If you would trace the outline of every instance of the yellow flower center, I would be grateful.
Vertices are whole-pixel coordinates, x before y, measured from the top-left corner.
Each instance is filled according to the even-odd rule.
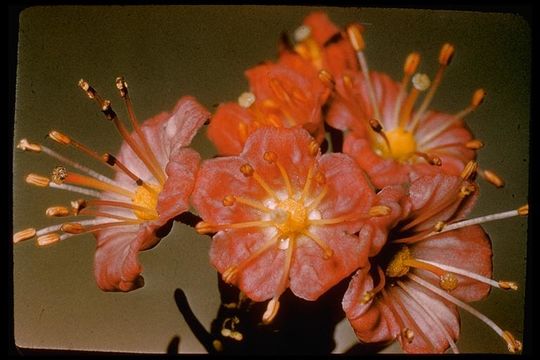
[[[137,218],[141,220],[155,220],[158,216],[156,209],[158,201],[158,197],[161,190],[162,190],[160,186],[149,184],[148,186],[153,190],[151,191],[144,186],[138,186],[138,187],[135,193],[135,196],[132,201],[133,205],[144,208],[146,209],[134,209],[133,211]]]
[[[294,236],[306,229],[309,224],[307,210],[303,203],[298,202],[290,198],[278,203],[277,209],[284,215],[278,216],[279,222],[276,226],[284,237]]]
[[[382,156],[386,158],[392,158],[398,161],[403,162],[409,160],[415,153],[417,148],[415,139],[413,133],[405,130],[398,127],[392,130],[384,132],[388,141],[390,148],[383,142],[379,144],[379,147],[382,152]]]

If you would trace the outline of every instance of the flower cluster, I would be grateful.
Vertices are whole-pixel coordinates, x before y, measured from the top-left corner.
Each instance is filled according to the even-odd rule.
[[[460,324],[458,308],[469,312],[502,336],[511,352],[521,351],[521,342],[468,304],[487,297],[492,287],[516,290],[515,282],[492,280],[492,244],[481,223],[526,214],[529,206],[476,218],[467,218],[480,192],[477,176],[500,188],[505,182],[492,171],[478,167],[476,152],[484,145],[467,127],[463,118],[478,108],[487,93],[482,88],[474,91],[469,105],[454,115],[430,109],[431,102],[455,53],[453,44],[443,43],[438,60],[439,67],[432,80],[425,74],[417,72],[421,56],[414,51],[404,60],[402,80],[396,81],[384,73],[368,70],[362,24],[351,24],[343,30],[331,22],[323,12],[313,12],[294,33],[292,39],[281,37],[278,60],[265,62],[245,71],[250,87],[233,102],[221,103],[213,115],[191,97],[182,97],[172,111],[138,123],[124,78],[117,78],[116,85],[127,109],[131,133],[107,100],[83,79],[78,85],[116,127],[124,141],[117,155],[101,154],[55,129],[49,133],[49,138],[62,146],[71,146],[111,168],[116,173],[111,179],[41,144],[22,139],[17,147],[22,150],[46,154],[64,164],[54,168],[50,177],[30,173],[25,180],[32,185],[61,189],[84,195],[67,206],[50,206],[45,213],[52,217],[71,217],[69,221],[39,229],[30,228],[13,234],[14,243],[34,238],[41,247],[81,234],[93,233],[96,239],[95,276],[98,286],[105,291],[131,291],[144,285],[138,253],[155,246],[192,206],[200,220],[194,226],[197,233],[211,236],[210,262],[226,283],[233,285],[254,302],[267,302],[261,323],[270,324],[280,311],[280,297],[288,288],[297,297],[313,302],[344,279],[351,279],[341,305],[359,340],[364,343],[387,343],[397,340],[407,353],[457,352]],[[204,160],[190,145],[191,140],[204,125],[219,156]],[[416,104],[422,91],[426,95]]]

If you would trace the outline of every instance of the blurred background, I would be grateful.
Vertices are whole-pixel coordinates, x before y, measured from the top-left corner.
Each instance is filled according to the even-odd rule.
[[[487,145],[478,153],[481,166],[494,170],[506,180],[506,187],[498,190],[480,179],[481,195],[472,217],[513,209],[527,202],[528,192],[531,39],[528,24],[513,14],[399,9],[359,8],[326,8],[283,6],[56,6],[27,8],[20,16],[14,143],[22,138],[56,147],[45,137],[49,130],[57,129],[101,152],[117,152],[121,140],[96,107],[77,87],[79,78],[85,78],[105,97],[111,99],[121,118],[127,119],[113,81],[120,75],[125,76],[138,118],[143,120],[172,107],[182,95],[193,95],[213,112],[219,102],[234,101],[248,86],[242,72],[262,61],[277,58],[277,39],[283,30],[291,34],[310,11],[324,9],[336,24],[343,26],[354,21],[365,25],[366,54],[371,70],[383,71],[400,80],[404,58],[413,50],[421,52],[422,62],[418,70],[434,76],[440,46],[447,41],[455,45],[456,53],[431,107],[453,114],[466,107],[474,90],[483,86],[488,95],[483,105],[466,119],[470,129]],[[205,352],[177,310],[173,295],[175,288],[183,288],[195,314],[208,330],[220,306],[216,274],[208,261],[209,238],[197,235],[191,228],[176,222],[171,233],[154,249],[141,254],[146,286],[132,293],[104,293],[96,286],[93,276],[94,237],[90,235],[76,237],[46,248],[39,248],[30,240],[13,248],[14,329],[16,345],[31,348],[164,353],[173,335],[180,337],[179,351],[183,353]],[[523,339],[525,269],[526,262],[527,219],[514,218],[484,225],[493,242],[494,279],[516,280],[521,286],[517,292],[504,292],[495,288],[486,300],[476,303],[475,307],[518,338]],[[40,228],[54,223],[43,214],[48,206],[66,204],[77,196],[59,190],[38,188],[25,184],[24,178],[27,173],[49,174],[57,162],[43,155],[24,153],[13,149],[13,228],[15,232],[30,226]],[[506,353],[506,344],[483,323],[462,311],[462,330],[458,345],[462,352]],[[336,326],[334,352],[342,353],[358,342],[345,319]],[[215,152],[201,133],[193,144],[206,158]],[[70,150],[69,155],[102,172],[109,170]],[[391,346],[383,352],[400,352],[399,346]]]

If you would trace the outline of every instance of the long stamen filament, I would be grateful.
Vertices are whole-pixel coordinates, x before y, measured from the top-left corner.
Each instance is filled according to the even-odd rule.
[[[134,193],[116,185],[105,183],[97,179],[85,176],[80,174],[74,173],[69,173],[62,181],[68,184],[80,185],[99,190],[113,192],[125,196],[129,198],[133,198],[135,194]]]
[[[196,231],[200,234],[208,234],[223,230],[232,229],[240,229],[253,227],[262,228],[270,227],[275,225],[275,222],[270,220],[261,220],[259,221],[254,221],[244,222],[225,224],[218,224],[214,225],[203,221],[199,222],[196,226]]]
[[[489,318],[469,305],[433,285],[417,276],[410,273],[406,275],[412,280],[430,290],[434,293],[444,298],[457,306],[458,306],[467,311],[482,321],[487,325],[506,341],[508,346],[509,351],[513,353],[522,349],[522,345],[520,341],[514,339],[512,335],[507,331],[503,330]]]
[[[386,283],[386,277],[384,273],[384,272],[380,266],[377,266],[377,269],[379,277],[379,283],[374,287],[370,290],[365,292],[362,296],[361,300],[360,301],[361,304],[365,304],[374,298],[375,295],[379,292],[383,290]]]
[[[121,96],[124,100],[130,121],[134,130],[138,136],[141,141],[145,154],[148,155],[148,159],[154,168],[160,172],[162,177],[165,178],[166,176],[154,153],[151,148],[145,135],[140,126],[133,109],[133,105],[129,95],[127,83],[125,81],[123,77],[118,77],[116,80],[116,85],[119,91]]]
[[[422,262],[439,268],[446,271],[462,275],[497,288],[508,290],[508,289],[517,290],[518,286],[514,282],[504,281],[496,281],[492,279],[486,277],[463,269],[452,266],[430,261],[421,259],[416,259]]]
[[[326,243],[326,242],[321,239],[317,236],[306,229],[303,229],[301,233],[306,236],[308,237],[316,243],[323,251],[323,259],[327,260],[328,259],[333,256],[334,252]]]
[[[436,233],[441,233],[473,225],[485,223],[493,221],[498,220],[509,218],[517,216],[524,216],[528,214],[528,205],[524,205],[518,209],[489,215],[482,216],[475,218],[460,221],[446,225],[439,231]]]

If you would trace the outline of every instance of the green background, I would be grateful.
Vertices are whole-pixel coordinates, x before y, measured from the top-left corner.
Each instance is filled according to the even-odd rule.
[[[92,102],[77,88],[77,81],[83,76],[104,96],[111,99],[121,117],[125,114],[114,85],[115,76],[126,76],[139,119],[145,119],[161,111],[171,109],[180,96],[191,94],[212,111],[219,102],[235,100],[248,87],[242,71],[266,59],[275,59],[278,35],[284,30],[291,34],[313,7],[265,6],[79,7],[34,7],[21,12],[20,21],[16,98],[15,142],[24,137],[41,142],[50,129],[59,129],[101,152],[118,150],[120,139]],[[132,293],[103,293],[95,285],[92,272],[95,242],[91,235],[76,237],[42,250],[30,241],[14,246],[14,325],[16,345],[24,347],[82,349],[139,352],[164,352],[172,336],[181,335],[180,351],[197,353],[205,351],[193,336],[176,309],[172,293],[177,286],[184,289],[196,315],[207,328],[216,314],[219,304],[215,273],[208,261],[209,239],[180,224],[175,224],[172,233],[153,250],[141,254],[146,286]],[[507,181],[506,188],[498,190],[481,180],[481,197],[472,215],[481,215],[515,208],[527,202],[530,88],[530,28],[521,18],[510,14],[364,8],[326,8],[332,20],[342,26],[356,20],[365,24],[366,55],[371,69],[385,72],[400,80],[403,60],[410,51],[417,50],[423,55],[419,71],[433,75],[437,67],[436,57],[443,42],[452,42],[456,47],[456,54],[431,107],[451,114],[466,107],[475,88],[484,87],[488,94],[485,103],[466,120],[476,136],[485,141],[486,147],[479,152],[480,165],[494,170]],[[523,339],[525,265],[527,232],[527,219],[515,218],[485,225],[493,241],[494,255],[494,278],[516,280],[522,285],[518,292],[504,292],[495,288],[487,299],[473,305],[503,327]],[[24,153],[14,150],[13,226],[15,232],[30,226],[40,228],[53,222],[43,214],[47,206],[65,204],[78,196],[57,190],[32,187],[23,182],[28,172],[47,174],[58,162],[43,155]],[[506,352],[506,344],[481,322],[462,312],[462,331],[458,346],[462,352]],[[348,322],[337,325],[335,352],[343,352],[356,342]],[[193,145],[207,157],[214,153],[202,134]],[[102,166],[73,152],[67,153],[102,172]],[[392,346],[384,351],[399,352],[399,346]]]

